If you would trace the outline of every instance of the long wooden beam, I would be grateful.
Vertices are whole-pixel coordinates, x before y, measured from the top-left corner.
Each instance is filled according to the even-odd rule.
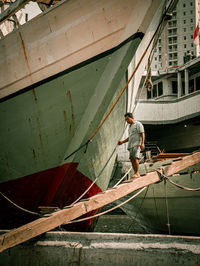
[[[102,207],[137,190],[144,187],[157,182],[160,181],[159,174],[155,171],[148,173],[144,176],[137,179],[131,182],[122,184],[113,189],[107,190],[106,192],[98,194],[90,198],[85,201],[76,203],[75,205],[69,208],[58,211],[51,214],[50,216],[38,219],[32,222],[20,227],[0,236],[0,252],[15,246],[24,242],[39,235],[55,228],[63,224],[66,224],[75,219],[91,211]],[[191,166],[195,164],[200,163],[200,151],[191,155],[185,157],[180,160],[173,161],[170,165],[164,166],[163,168],[165,175],[169,176],[182,170],[187,167]]]
[[[0,24],[1,24],[12,16],[18,11],[22,8],[29,2],[31,1],[29,0],[17,0],[13,3],[6,9],[0,14]]]

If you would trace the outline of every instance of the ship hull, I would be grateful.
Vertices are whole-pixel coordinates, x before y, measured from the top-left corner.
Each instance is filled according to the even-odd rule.
[[[166,181],[166,183],[163,181],[159,183],[150,185],[147,191],[143,192],[138,196],[120,208],[127,214],[134,219],[130,229],[133,230],[135,223],[148,233],[162,233],[171,234],[194,235],[200,235],[200,218],[197,214],[200,207],[200,198],[199,191],[188,191],[187,188],[200,188],[200,175],[199,173],[200,167],[199,163],[180,172],[179,174],[169,177],[174,182],[186,188],[182,189]],[[143,174],[147,171],[162,167],[163,162],[159,162],[152,164],[147,163],[140,165],[140,173]],[[129,198],[129,195],[125,199],[119,200],[117,204]]]
[[[89,197],[106,189],[108,185],[115,159],[115,148],[124,131],[124,124],[123,115],[126,111],[126,91],[122,96],[118,103],[92,141],[81,149],[98,127],[105,116],[111,109],[126,82],[126,70],[136,51],[160,3],[165,1],[102,1],[100,6],[99,1],[80,1],[76,0],[63,2],[26,24],[18,30],[10,34],[0,41],[0,45],[3,52],[0,58],[0,67],[2,72],[0,94],[1,99],[0,110],[0,161],[0,202],[2,215],[0,219],[0,227],[8,229],[18,226],[35,219],[36,215],[26,212],[31,211],[38,212],[40,206],[53,206],[62,208],[76,201],[95,179],[94,185],[83,197]],[[92,219],[81,225],[77,223],[76,230],[90,230],[92,223]],[[158,25],[162,10],[161,5],[159,16],[157,13],[155,25]],[[155,31],[156,26],[148,35],[150,39]]]
[[[56,206],[60,208],[72,203],[79,197],[106,166],[96,183],[84,197],[89,197],[107,188],[115,158],[115,154],[108,160],[123,132],[123,124],[118,115],[126,112],[126,95],[122,96],[119,103],[108,119],[106,124],[88,146],[78,151],[66,161],[65,157],[85,143],[97,127],[105,114],[110,108],[125,83],[125,71],[141,39],[136,38],[114,52],[80,68],[49,81],[35,88],[15,96],[1,103],[1,122],[1,132],[7,133],[1,135],[1,156],[3,163],[1,167],[1,178],[0,191],[14,202],[24,208],[32,211],[41,206]],[[11,208],[6,208],[7,215],[1,217],[0,224],[1,228],[9,226],[6,217],[17,217],[18,223],[13,218],[10,225],[19,224],[34,217],[23,213],[21,219],[16,214],[16,209],[11,216]],[[59,170],[54,173],[53,169],[62,169],[67,163],[71,164],[63,181],[60,181],[63,177]],[[26,191],[31,196],[30,201],[26,201]],[[73,164],[76,164],[76,170],[74,174]],[[37,202],[35,193],[40,195]],[[13,209],[12,203],[7,204]],[[110,74],[114,69],[115,75]],[[1,201],[6,201],[1,196]],[[44,180],[44,186],[40,185]],[[102,90],[98,88],[99,83]],[[39,185],[34,189],[35,184]],[[18,194],[20,191],[21,198]]]

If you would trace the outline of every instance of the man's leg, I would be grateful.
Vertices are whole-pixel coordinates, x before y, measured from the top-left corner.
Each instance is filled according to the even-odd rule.
[[[135,157],[131,159],[132,166],[135,173],[132,177],[132,178],[136,178],[140,176],[139,173],[139,162],[138,158]]]

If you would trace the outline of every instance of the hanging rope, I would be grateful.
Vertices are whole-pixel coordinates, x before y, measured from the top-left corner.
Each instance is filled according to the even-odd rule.
[[[17,208],[27,213],[39,216],[40,217],[41,217],[43,216],[39,213],[34,212],[26,209],[18,205],[11,200],[1,192],[0,191],[0,195],[1,195],[9,202]]]
[[[66,160],[70,158],[70,157],[83,148],[86,147],[84,154],[85,153],[86,153],[88,145],[90,141],[91,140],[86,140],[88,141],[75,150],[65,158],[63,159]]]
[[[168,200],[167,194],[166,181],[164,181],[165,191],[165,198],[166,208],[167,222],[168,232],[170,236],[171,234],[170,221],[169,217],[169,213]]]
[[[124,175],[113,187],[114,189],[116,187],[122,182],[132,169],[132,167],[129,168],[129,169]]]
[[[98,127],[96,129],[91,135],[85,144],[82,145],[69,155],[63,160],[66,160],[76,153],[78,151],[84,147],[89,144],[89,143],[94,137],[98,132],[105,122],[110,115],[120,99],[124,92],[127,88],[129,84],[139,67],[149,48],[152,42],[157,35],[159,36],[158,33],[161,30],[163,22],[165,18],[167,13],[171,6],[173,2],[173,0],[172,0],[169,5],[167,9],[162,16],[160,21],[152,37],[148,44],[139,61],[136,66],[136,67],[131,75],[128,80],[124,87],[120,93],[118,97],[108,112],[100,123]],[[156,44],[157,40],[154,42],[153,49],[151,49],[150,56]],[[158,40],[158,37],[157,38]]]
[[[89,144],[98,132],[112,112],[115,107],[126,89],[127,89],[128,85],[132,79],[139,67],[151,44],[154,39],[156,39],[150,52],[150,56],[151,55],[156,44],[158,37],[156,38],[160,29],[162,28],[162,25],[167,13],[170,8],[172,3],[173,3],[173,0],[172,0],[169,5],[167,9],[163,15],[162,14],[161,20],[154,33],[151,39],[142,55],[133,72],[129,78],[127,82],[121,92],[117,99],[114,103],[111,108],[105,116],[104,118],[85,144],[82,145],[77,149],[65,158],[65,160],[69,158],[74,154],[81,149],[86,146],[86,148],[85,152],[86,152],[88,144]],[[74,204],[84,196],[89,190],[97,181],[98,179],[105,167],[108,163],[110,159],[108,159],[108,160],[102,170],[98,177],[97,177],[85,192],[75,201],[69,206],[71,206]],[[115,147],[114,152],[116,148],[117,147]]]
[[[176,183],[169,178],[170,177],[165,177],[167,181],[179,188],[189,191],[200,191],[200,188],[189,188]]]
[[[83,197],[91,188],[97,181],[103,172],[110,160],[115,152],[117,146],[116,146],[110,156],[105,164],[96,178],[88,188],[80,195],[78,199],[76,199],[73,203],[68,206],[63,207],[65,208],[69,208],[67,207],[72,206],[81,199],[83,198]]]
[[[179,188],[182,189],[189,191],[200,191],[200,188],[189,188],[176,183],[173,181],[168,177],[164,174],[163,167],[162,167],[158,169],[153,169],[156,171],[157,171],[161,178],[161,179],[163,178],[167,181]]]
[[[144,200],[146,197],[148,190],[149,186],[147,186],[147,188],[145,192],[145,194],[140,205],[140,206],[137,210],[136,214],[133,220],[129,226],[128,229],[128,232],[135,221],[139,212],[140,211],[141,211]]]

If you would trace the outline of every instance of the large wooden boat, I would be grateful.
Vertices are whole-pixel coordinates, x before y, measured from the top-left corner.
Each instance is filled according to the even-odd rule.
[[[17,207],[14,203],[27,210],[38,212],[38,206],[53,206],[61,208],[74,202],[92,183],[99,176],[98,180],[84,196],[89,197],[107,188],[115,158],[108,160],[123,132],[122,120],[126,107],[126,94],[124,94],[92,142],[88,144],[87,151],[81,149],[66,160],[67,156],[86,142],[98,126],[119,95],[126,82],[126,71],[143,37],[147,39],[143,45],[144,50],[161,20],[166,1],[156,0],[123,1],[119,0],[74,0],[61,2],[20,27],[11,33],[0,39],[0,95],[1,99],[0,108],[0,203],[0,229],[7,229],[19,226],[36,218],[34,214],[28,213]],[[79,224],[77,230],[89,230],[92,223],[91,219],[88,223]]]
[[[196,164],[169,177],[177,186],[171,183],[166,180],[159,183],[153,184],[144,192],[143,192],[138,196],[121,207],[122,210],[133,219],[130,230],[134,230],[134,227],[140,227],[144,232],[153,233],[162,233],[188,235],[200,235],[200,218],[198,214],[200,207],[200,191],[196,191],[192,190],[196,188],[200,188],[200,164]],[[169,165],[174,159],[187,154],[162,154],[155,156],[151,162],[145,162],[144,164],[140,164],[140,174],[143,175],[156,169],[162,172],[162,167]],[[122,175],[128,169],[130,168],[130,162],[123,165]],[[117,201],[114,205],[121,203],[129,198],[130,194],[124,198]],[[117,181],[112,180],[112,185]],[[184,187],[182,189],[178,186]],[[188,187],[192,189],[188,190]]]

